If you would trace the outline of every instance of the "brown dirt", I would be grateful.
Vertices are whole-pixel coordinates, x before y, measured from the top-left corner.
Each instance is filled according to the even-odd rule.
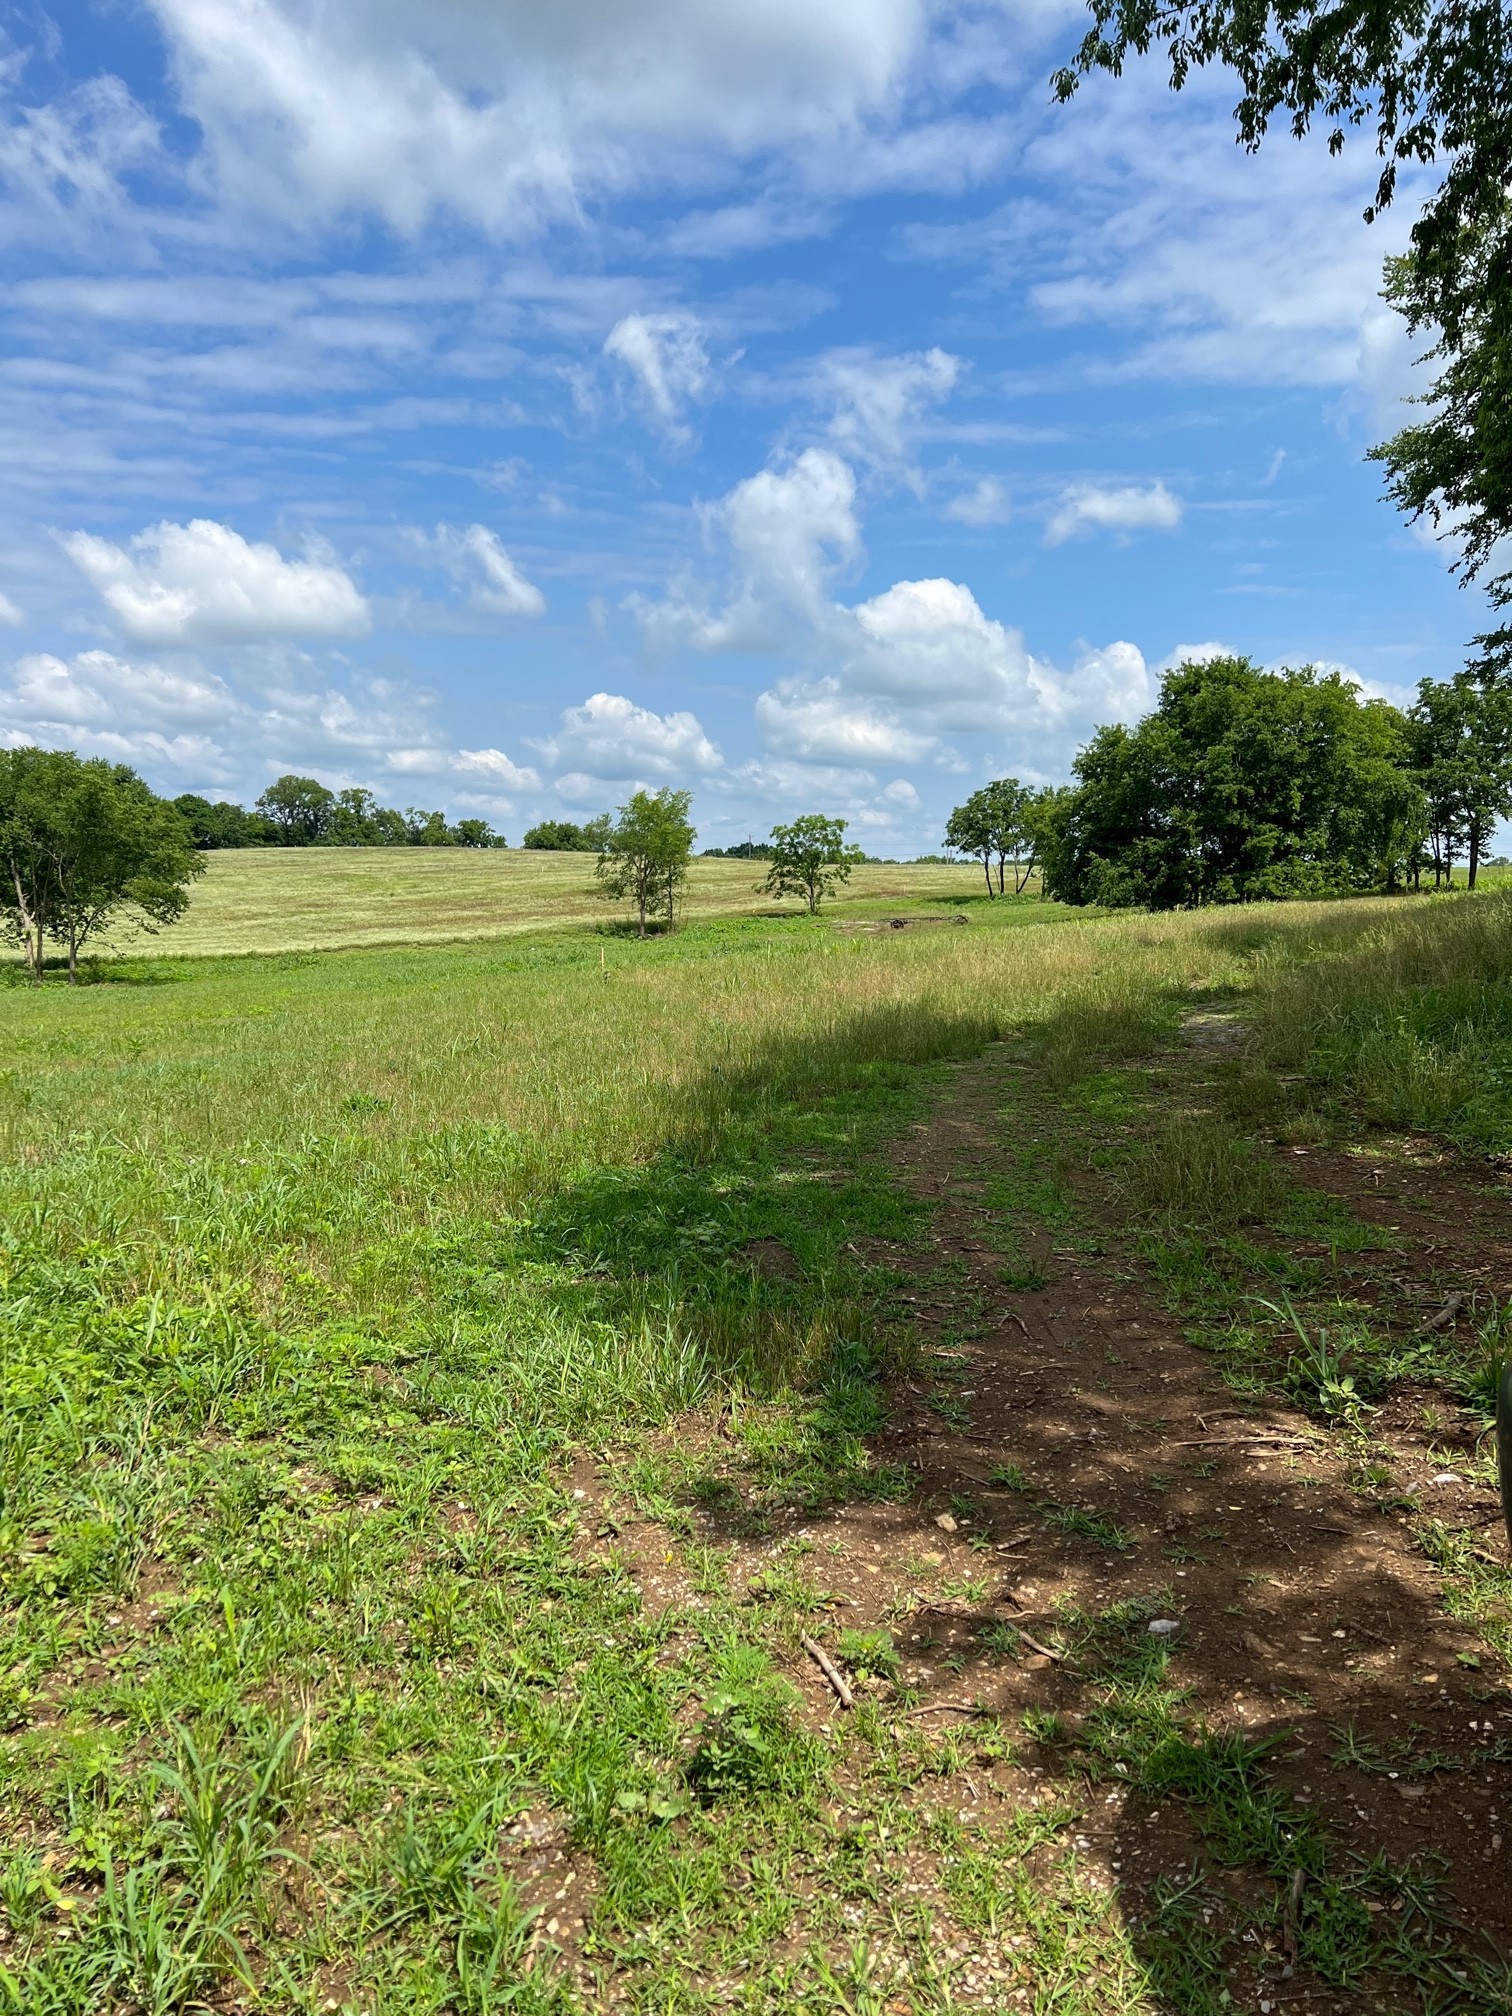
[[[997,1110],[1007,1059],[1001,1051],[961,1071],[940,1111],[901,1147],[900,1164],[917,1192],[937,1203],[937,1258],[954,1261],[985,1300],[984,1335],[955,1349],[970,1362],[969,1431],[948,1427],[912,1393],[894,1428],[895,1448],[918,1463],[929,1508],[975,1493],[995,1463],[1016,1462],[1041,1498],[1098,1512],[1135,1541],[1120,1553],[1035,1521],[1002,1588],[1008,1603],[1043,1611],[1063,1596],[1088,1609],[1170,1589],[1179,1630],[1172,1672],[1210,1725],[1287,1738],[1273,1772],[1298,1802],[1312,1805],[1344,1848],[1402,1862],[1429,1852],[1443,1859],[1460,1915],[1508,1945],[1512,1903],[1504,1884],[1486,1886],[1512,1819],[1512,1767],[1475,1754],[1512,1736],[1512,1694],[1479,1636],[1443,1613],[1440,1576],[1414,1542],[1405,1514],[1383,1514],[1348,1483],[1348,1462],[1317,1422],[1283,1405],[1249,1403],[1223,1384],[1213,1359],[1186,1342],[1136,1271],[1067,1248],[1044,1255],[1049,1285],[1033,1293],[1004,1290],[987,1215],[969,1187],[1003,1155]],[[1402,1237],[1392,1270],[1437,1309],[1444,1281],[1512,1284],[1506,1203],[1479,1195],[1484,1179],[1436,1158],[1433,1166],[1399,1163],[1389,1205]],[[1089,1814],[1082,1830],[1122,1888],[1139,1893],[1156,1873],[1176,1874],[1143,1817],[1113,1807]],[[1027,1705],[1076,1710],[1083,1690],[1073,1674],[1046,1661],[1037,1668],[971,1672],[983,1700],[1015,1721]],[[1343,1726],[1385,1751],[1409,1738],[1455,1758],[1457,1767],[1420,1777],[1368,1774],[1332,1763]],[[1023,1526],[1024,1497],[992,1492],[973,1524],[940,1542],[964,1574],[974,1563],[967,1538]],[[1463,1484],[1425,1493],[1435,1516],[1479,1527],[1495,1496]],[[1315,1154],[1304,1180],[1361,1204],[1358,1158]],[[928,1641],[937,1660],[947,1644],[969,1663],[971,1620],[934,1620]],[[1109,1201],[1089,1176],[1083,1202],[1108,1217]]]
[[[1512,1888],[1502,1880],[1512,1819],[1512,1766],[1489,1753],[1512,1740],[1512,1698],[1498,1660],[1472,1629],[1445,1615],[1441,1577],[1415,1542],[1407,1514],[1382,1511],[1349,1482],[1349,1459],[1325,1425],[1284,1404],[1254,1402],[1224,1384],[1216,1361],[1187,1342],[1137,1265],[1117,1253],[1117,1211],[1099,1177],[1079,1174],[1080,1205],[1114,1234],[1103,1255],[1044,1237],[1022,1258],[1044,1270],[1043,1288],[1007,1288],[984,1183],[1010,1160],[999,1109],[1018,1063],[1001,1047],[957,1071],[934,1112],[894,1149],[901,1177],[935,1208],[931,1248],[922,1254],[867,1240],[868,1254],[914,1276],[898,1299],[921,1351],[916,1372],[898,1381],[880,1454],[913,1467],[920,1486],[909,1504],[847,1506],[827,1516],[776,1512],[763,1539],[704,1512],[707,1538],[738,1542],[731,1577],[751,1579],[797,1538],[815,1543],[809,1566],[831,1619],[814,1631],[891,1626],[923,1708],[914,1727],[961,1727],[949,1703],[991,1711],[1016,1733],[1027,1710],[1059,1710],[1072,1730],[1094,1696],[1072,1665],[1052,1657],[1058,1601],[1092,1612],[1127,1598],[1161,1598],[1161,1614],[1178,1623],[1171,1676],[1211,1728],[1280,1739],[1268,1770],[1290,1797],[1319,1814],[1342,1859],[1386,1854],[1396,1866],[1438,1858],[1450,1914],[1505,1951],[1512,1949]],[[1294,1173],[1400,1230],[1389,1268],[1405,1304],[1437,1310],[1451,1287],[1507,1294],[1512,1278],[1506,1190],[1490,1195],[1486,1174],[1419,1147],[1392,1160],[1308,1150]],[[1114,1787],[1091,1792],[1075,1840],[1084,1861],[1140,1920],[1156,1879],[1189,1873],[1199,1845],[1191,1814]],[[1374,1422],[1435,1517],[1484,1529],[1492,1495],[1467,1483],[1435,1486],[1444,1440],[1424,1430],[1418,1396],[1399,1394]],[[967,1776],[971,1802],[1013,1811],[1046,1795],[1067,1766],[1065,1750],[1018,1743],[1014,1761],[982,1764]],[[649,1544],[630,1546],[647,1599],[656,1607],[688,1596],[680,1572]],[[1351,2001],[1300,1977],[1266,1988],[1277,2015]],[[839,1707],[816,1666],[795,1650],[792,1671],[816,1722],[833,1725]],[[986,1649],[979,1634],[994,1619],[1021,1626],[1048,1649],[1015,1658]],[[1097,1514],[1127,1537],[1121,1548],[1057,1525],[1056,1510]],[[1394,1761],[1369,1772],[1335,1762],[1345,1728]],[[993,1484],[996,1466],[1018,1465],[1025,1489]],[[1243,1891],[1255,1878],[1216,1871],[1217,1887]],[[960,1323],[964,1297],[980,1298],[976,1323]],[[949,1362],[956,1370],[940,1393],[927,1390]],[[965,1800],[958,1787],[920,1795]]]

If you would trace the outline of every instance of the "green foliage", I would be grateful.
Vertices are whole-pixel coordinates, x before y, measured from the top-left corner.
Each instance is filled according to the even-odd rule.
[[[814,1773],[818,1761],[812,1745],[793,1728],[792,1715],[795,1702],[791,1689],[772,1672],[766,1658],[753,1647],[735,1646],[725,1656],[718,1684],[706,1697],[695,1745],[686,1768],[688,1780],[704,1802],[746,1797],[778,1790],[794,1792]]]
[[[676,900],[685,882],[695,833],[689,819],[691,793],[666,787],[653,793],[638,789],[620,810],[614,824],[602,832],[602,850],[595,868],[599,885],[612,900],[629,901],[636,907],[639,936],[645,937],[648,915],[662,910],[669,930],[675,919]]]
[[[837,1656],[852,1673],[891,1681],[896,1679],[900,1670],[900,1657],[891,1633],[884,1630],[845,1629],[839,1633],[836,1643]]]
[[[331,831],[337,809],[336,795],[315,779],[286,773],[267,787],[256,802],[256,811],[272,823],[278,832],[281,845],[310,845],[326,838]],[[369,793],[353,792],[342,795],[350,801],[367,800]]]
[[[1136,728],[1102,727],[1075,761],[1078,786],[1055,803],[1044,858],[1045,888],[1066,901],[1118,907],[1175,908],[1391,887],[1414,857],[1423,829],[1422,792],[1411,774],[1407,722],[1387,703],[1363,700],[1345,679],[1310,668],[1267,674],[1242,657],[1181,664],[1165,677],[1157,709]]]
[[[1243,91],[1234,114],[1242,141],[1253,150],[1279,114],[1297,137],[1325,119],[1331,152],[1341,151],[1349,128],[1373,126],[1381,170],[1370,218],[1393,200],[1399,166],[1442,162],[1441,180],[1412,225],[1408,252],[1386,262],[1386,296],[1413,336],[1428,334],[1437,376],[1420,400],[1428,414],[1371,452],[1388,470],[1388,494],[1411,518],[1426,516],[1455,543],[1457,570],[1469,581],[1492,569],[1487,586],[1497,608],[1512,602],[1512,570],[1504,564],[1512,518],[1512,94],[1512,49],[1503,0],[1329,0],[1306,7],[1204,0],[1091,0],[1093,22],[1073,61],[1054,78],[1057,95],[1066,100],[1085,74],[1120,71],[1128,57],[1158,47],[1168,55],[1173,86],[1182,87],[1193,70],[1220,63],[1236,72]],[[1505,672],[1512,657],[1512,626],[1484,636],[1481,669]]]
[[[946,846],[981,859],[989,897],[1006,893],[1005,868],[1013,862],[1016,895],[1022,894],[1032,877],[1064,792],[1054,788],[1030,789],[1011,777],[982,786],[950,814],[945,835]],[[996,887],[992,879],[996,865]]]
[[[545,820],[528,829],[522,840],[522,847],[529,850],[572,852],[599,852],[603,849],[612,824],[610,815],[604,814],[582,824],[561,820]]]
[[[72,752],[22,748],[0,752],[0,933],[22,946],[34,983],[41,984],[48,937],[64,944],[70,980],[77,979],[78,953],[119,918],[140,930],[152,931],[183,915],[191,881],[205,870],[182,815],[126,766],[81,759]]]
[[[172,800],[189,829],[195,846],[205,850],[254,847],[277,843],[282,835],[273,822],[230,801],[211,801],[197,794],[185,793]]]
[[[824,898],[849,878],[853,866],[865,858],[861,849],[845,841],[846,820],[808,813],[787,825],[774,826],[770,838],[770,869],[760,889],[781,898],[791,896],[803,898],[811,915],[817,912]]]
[[[1497,821],[1512,811],[1512,687],[1504,679],[1462,673],[1450,682],[1421,681],[1418,700],[1409,717],[1414,768],[1424,792],[1435,886],[1453,880],[1453,864],[1462,852],[1468,855],[1468,887],[1475,888],[1480,864]]]

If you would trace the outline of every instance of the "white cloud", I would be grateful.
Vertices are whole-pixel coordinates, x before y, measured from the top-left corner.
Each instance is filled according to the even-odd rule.
[[[606,0],[497,0],[485,9],[465,0],[328,0],[318,9],[289,0],[152,0],[188,115],[200,123],[214,183],[237,204],[280,213],[292,222],[370,210],[408,234],[441,209],[495,231],[527,229],[550,217],[578,218],[585,199],[661,179],[706,180],[708,154],[742,159],[785,148],[828,161],[875,124],[885,133],[897,119],[906,73],[927,39],[933,0],[836,0],[818,9],[805,0],[651,0],[630,10]]]
[[[432,539],[426,542],[453,580],[466,589],[468,605],[479,612],[500,615],[538,617],[546,611],[544,594],[521,573],[495,533],[477,522],[462,529],[443,524],[438,525]]]
[[[1163,674],[1183,664],[1204,664],[1216,659],[1233,655],[1230,647],[1220,642],[1209,641],[1195,644],[1178,644],[1154,668],[1158,674]]]
[[[604,352],[627,367],[652,418],[673,437],[685,437],[682,410],[705,393],[710,382],[710,368],[701,321],[683,310],[651,314],[631,313],[615,323],[604,343]]]
[[[837,448],[848,458],[917,481],[910,464],[914,436],[926,412],[950,396],[959,375],[959,360],[937,346],[924,353],[883,357],[865,349],[836,350],[820,361],[813,373],[813,393],[835,407],[828,431]]]
[[[364,634],[369,626],[368,606],[348,575],[330,559],[286,560],[271,543],[250,543],[228,526],[205,518],[182,525],[164,522],[142,531],[125,548],[81,531],[64,539],[64,548],[89,579],[127,636],[147,644],[233,643],[292,637],[341,637]]]
[[[147,664],[130,663],[100,649],[81,653],[70,663],[51,654],[28,654],[15,663],[10,690],[0,689],[0,715],[38,727],[129,725],[133,730],[195,727],[226,727],[245,710],[221,680]]]
[[[509,791],[534,792],[540,790],[540,777],[532,767],[517,765],[500,750],[493,748],[459,751],[452,766],[459,775],[479,777],[497,783]]]
[[[676,711],[663,716],[640,707],[625,697],[601,692],[564,711],[557,735],[538,745],[549,764],[562,766],[567,776],[558,778],[558,789],[572,796],[568,780],[574,777],[614,781],[647,780],[669,782],[719,770],[724,760],[692,712]]]
[[[788,679],[758,697],[755,707],[756,724],[769,748],[801,760],[852,763],[913,762],[925,757],[936,745],[937,737],[905,728],[894,715],[846,694],[834,676],[810,684]]]
[[[723,598],[683,577],[660,602],[633,596],[629,603],[652,643],[664,649],[686,644],[699,650],[762,649],[772,645],[785,620],[795,614],[813,623],[824,619],[827,586],[835,571],[860,553],[860,529],[855,515],[856,481],[851,466],[827,449],[813,448],[738,483],[720,502],[703,510],[706,532],[722,535],[731,551],[734,578]]]
[[[116,76],[102,75],[81,84],[47,104],[21,105],[15,99],[23,65],[13,54],[0,61],[0,186],[5,192],[4,220],[6,236],[45,237],[51,250],[107,223],[114,232],[131,228],[130,203],[123,176],[156,155],[161,137],[156,123]]]
[[[23,627],[27,619],[25,613],[10,596],[0,592],[0,624],[13,628]]]
[[[1054,545],[1088,532],[1106,529],[1124,537],[1141,530],[1175,530],[1182,519],[1182,503],[1160,480],[1145,486],[1100,487],[1093,485],[1074,486],[1065,490],[1045,532],[1046,543]]]
[[[1010,501],[1004,485],[995,477],[982,477],[971,490],[958,494],[945,505],[944,514],[948,519],[973,527],[984,527],[1005,523],[1012,516]]]

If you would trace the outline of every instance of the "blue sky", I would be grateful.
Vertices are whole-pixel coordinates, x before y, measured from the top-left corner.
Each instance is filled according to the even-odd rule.
[[[931,5],[929,0],[555,0],[110,0],[3,15],[0,231],[5,233],[0,734],[130,760],[160,789],[251,797],[284,768],[372,787],[385,802],[487,814],[513,839],[537,816],[598,811],[639,783],[691,785],[703,842],[734,840],[806,809],[843,812],[869,849],[904,854],[937,845],[947,809],[990,775],[1057,781],[1095,724],[1144,712],[1173,653],[1221,645],[1271,663],[1328,662],[1394,698],[1457,667],[1484,610],[1452,583],[1442,550],[1394,516],[1363,450],[1399,423],[1415,366],[1379,291],[1382,257],[1404,243],[1413,197],[1367,228],[1372,157],[1278,137],[1255,158],[1235,148],[1224,79],[1173,96],[1152,64],[1054,107],[1046,80],[1083,31],[1079,5]]]

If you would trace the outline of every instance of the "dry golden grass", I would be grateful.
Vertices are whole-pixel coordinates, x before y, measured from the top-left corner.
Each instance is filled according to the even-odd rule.
[[[625,916],[624,908],[606,903],[593,884],[594,856],[509,849],[244,849],[211,853],[185,919],[144,948],[168,954],[214,955],[489,939],[563,923],[591,923]],[[833,903],[837,914],[865,915],[869,907],[926,899],[963,900],[981,891],[980,871],[974,866],[861,866]],[[756,891],[764,866],[754,862],[698,859],[692,863],[684,914],[689,918],[758,913],[780,907]]]

